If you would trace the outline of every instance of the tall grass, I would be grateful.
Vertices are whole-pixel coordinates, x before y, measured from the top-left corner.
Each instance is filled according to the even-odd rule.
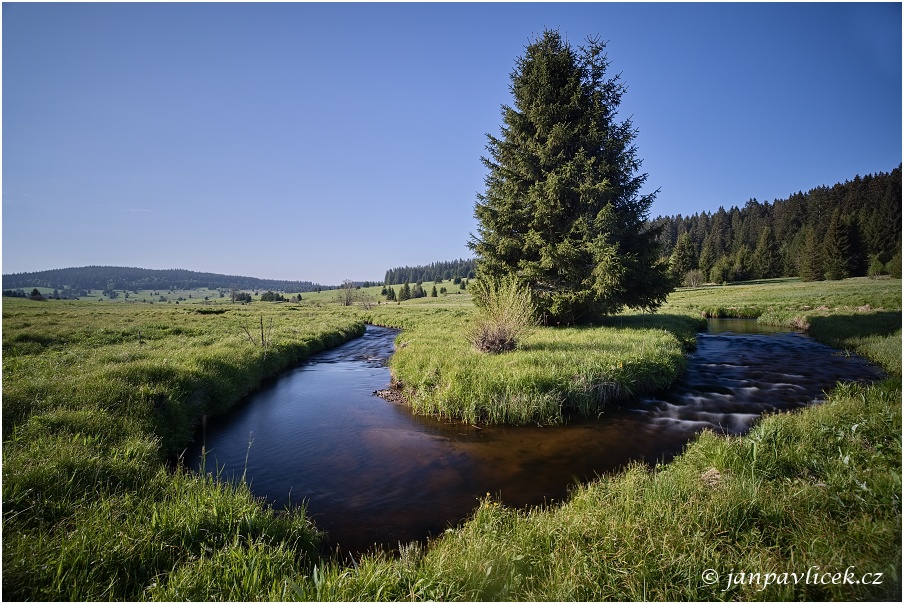
[[[612,402],[665,387],[672,383],[684,368],[686,349],[692,345],[699,321],[681,316],[625,316],[596,327],[538,328],[523,337],[517,350],[501,355],[488,355],[471,347],[466,335],[476,319],[466,310],[431,309],[426,305],[417,313],[414,308],[407,310],[402,321],[398,308],[390,307],[372,310],[367,316],[368,321],[406,329],[397,339],[397,350],[389,363],[393,377],[407,398],[413,412],[472,423],[501,424],[555,424],[563,422],[569,413],[595,418]]]
[[[317,532],[301,510],[278,513],[253,498],[247,487],[164,467],[165,453],[178,450],[197,411],[223,409],[283,364],[361,331],[355,311],[274,305],[273,348],[253,347],[240,329],[259,320],[260,306],[206,316],[176,307],[4,301],[3,360],[3,592],[6,599],[87,600],[401,600],[405,599],[458,600],[872,600],[901,598],[901,415],[900,356],[894,373],[894,350],[900,351],[900,281],[897,297],[864,280],[853,287],[822,284],[789,303],[793,282],[745,286],[746,304],[768,313],[808,311],[811,334],[883,361],[894,378],[877,385],[841,385],[819,406],[763,419],[746,437],[724,437],[705,432],[671,463],[652,469],[639,465],[575,489],[568,502],[525,510],[510,509],[489,495],[478,501],[472,518],[424,547],[413,543],[394,555],[378,553],[341,561],[316,556]],[[653,382],[664,360],[681,358],[697,327],[680,314],[699,314],[699,306],[739,306],[712,287],[709,296],[674,294],[662,316],[623,316],[593,328],[540,330],[512,355],[478,355],[461,336],[471,315],[466,295],[380,306],[358,316],[402,328],[392,371],[429,400],[445,389],[486,375],[474,390],[515,398],[525,391],[556,393],[556,403],[592,398],[595,385],[616,381],[637,388]],[[816,566],[827,572],[883,573],[881,584],[726,584],[727,573],[803,573]],[[721,575],[714,585],[703,581],[707,568]],[[507,379],[520,385],[506,393]]]
[[[467,337],[477,350],[489,353],[500,353],[514,350],[521,338],[537,323],[536,306],[529,286],[520,283],[511,275],[499,280],[492,280],[486,277],[471,282],[470,288],[476,314],[469,328]]]
[[[233,557],[266,550],[292,561],[295,568],[312,563],[317,534],[301,510],[279,515],[254,499],[244,485],[223,486],[212,478],[165,470],[163,461],[185,448],[201,415],[224,411],[275,373],[313,352],[337,344],[363,332],[363,324],[353,317],[266,305],[205,315],[188,308],[52,301],[3,300],[3,594],[8,599],[98,600],[154,598],[171,573],[181,576],[229,548]],[[263,313],[274,319],[270,347],[252,345],[241,327],[255,323]],[[253,599],[260,592],[250,584],[229,593],[240,599]]]

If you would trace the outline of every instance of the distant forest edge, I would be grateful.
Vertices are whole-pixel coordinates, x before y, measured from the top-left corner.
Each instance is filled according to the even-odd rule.
[[[384,285],[400,285],[408,283],[435,282],[446,280],[453,280],[457,278],[470,279],[476,275],[476,264],[474,259],[459,259],[452,261],[441,261],[425,265],[398,267],[387,270],[384,279]]]
[[[799,277],[804,280],[838,279],[857,276],[889,274],[901,278],[902,179],[900,165],[889,173],[873,174],[830,186],[820,186],[805,193],[799,192],[785,199],[763,204],[752,198],[741,208],[683,216],[658,217],[650,222],[653,227],[661,226],[661,254],[669,260],[673,275],[687,286],[699,282],[726,282],[778,277]]]
[[[778,277],[799,277],[805,280],[838,279],[857,276],[901,275],[902,223],[902,169],[901,164],[889,173],[871,174],[831,186],[821,186],[768,204],[751,199],[743,207],[719,208],[716,212],[658,217],[649,222],[650,226],[663,228],[659,238],[662,257],[668,260],[676,280],[686,286],[709,282],[718,283]],[[2,275],[2,289],[41,287],[74,290],[186,290],[198,288],[303,292],[336,289],[339,285],[322,285],[308,281],[270,280],[173,269],[162,270],[105,266],[91,266]],[[475,278],[476,259],[460,259],[388,269],[382,284],[389,285]],[[354,283],[365,288],[378,282],[359,281]]]
[[[288,292],[308,292],[334,288],[306,281],[272,280],[198,272],[180,269],[165,269],[161,270],[124,267],[100,266],[56,269],[34,272],[27,272],[2,275],[3,289],[40,287],[76,290],[186,290],[204,288],[212,289],[269,290]]]

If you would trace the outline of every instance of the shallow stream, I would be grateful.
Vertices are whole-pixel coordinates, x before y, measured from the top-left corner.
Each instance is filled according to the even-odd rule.
[[[253,492],[279,508],[303,501],[317,526],[328,533],[331,547],[359,553],[377,544],[390,547],[435,535],[466,518],[488,491],[510,506],[533,505],[566,497],[571,485],[620,468],[631,461],[668,462],[703,428],[734,434],[745,432],[762,413],[794,408],[820,400],[837,381],[876,380],[883,373],[859,357],[849,356],[798,333],[760,326],[753,320],[711,320],[707,331],[698,334],[698,349],[690,356],[686,375],[666,391],[606,411],[601,420],[573,422],[561,427],[474,427],[415,416],[404,406],[386,401],[371,394],[387,386],[390,374],[384,363],[392,353],[397,330],[370,326],[362,337],[315,356],[268,383],[232,412],[209,419],[185,458],[196,468],[201,468],[201,444],[206,444],[206,472],[221,470],[223,478],[238,478],[245,472]]]

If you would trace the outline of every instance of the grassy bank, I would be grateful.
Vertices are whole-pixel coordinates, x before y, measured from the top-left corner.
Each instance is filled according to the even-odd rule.
[[[696,330],[702,327],[700,321],[681,315],[630,315],[614,318],[605,325],[590,327],[535,328],[519,345],[517,350],[497,356],[476,351],[465,336],[472,314],[469,308],[446,308],[427,303],[419,305],[379,307],[367,313],[367,320],[378,324],[405,328],[390,364],[394,379],[415,413],[431,415],[474,424],[560,424],[568,413],[594,417],[603,411],[607,403],[666,387],[678,377],[684,368],[686,351],[694,345]]]
[[[837,281],[803,282],[796,278],[785,278],[751,282],[744,282],[719,286],[707,286],[695,288],[682,288],[671,294],[661,312],[685,312],[706,317],[737,318],[758,318],[765,314],[770,316],[769,323],[789,323],[793,317],[810,313],[850,313],[868,305],[872,309],[900,310],[901,280],[858,278]]]
[[[187,445],[201,416],[229,408],[268,377],[315,351],[333,346],[363,332],[363,324],[353,318],[285,306],[221,309],[213,313],[203,308],[3,299],[3,594],[6,599],[140,599],[163,576],[196,576],[215,559],[257,564],[255,552],[268,551],[288,569],[310,564],[318,534],[302,513],[277,514],[256,502],[245,486],[223,486],[210,479],[166,470],[163,461]],[[248,583],[238,599],[256,599],[262,586]]]
[[[164,469],[163,459],[190,431],[182,423],[235,400],[286,363],[360,331],[356,316],[408,329],[400,337],[397,375],[425,391],[442,391],[442,376],[457,366],[443,358],[455,345],[450,329],[468,320],[467,294],[354,311],[301,305],[252,305],[214,314],[176,307],[4,301],[3,592],[5,599],[306,600],[504,599],[561,600],[896,599],[901,593],[901,484],[900,281],[894,281],[896,299],[886,281],[852,280],[839,284],[805,285],[806,293],[791,303],[784,296],[796,286],[788,281],[675,292],[659,317],[624,317],[592,330],[554,329],[525,341],[525,364],[473,364],[468,371],[528,378],[531,362],[545,363],[554,388],[578,387],[571,396],[580,399],[582,369],[589,385],[627,365],[631,339],[640,333],[644,355],[662,330],[672,335],[667,348],[681,351],[691,337],[675,327],[692,325],[678,315],[701,315],[700,307],[740,306],[731,289],[763,314],[793,311],[804,318],[815,336],[882,361],[893,377],[881,384],[841,386],[820,406],[764,419],[748,436],[727,438],[705,433],[672,463],[652,469],[638,465],[578,488],[564,504],[521,511],[485,497],[469,520],[425,547],[405,546],[398,556],[375,554],[351,561],[322,560],[315,553],[317,533],[301,511],[280,514],[256,502],[244,485],[222,485],[212,479]],[[806,574],[851,573],[860,584],[803,581]],[[768,587],[764,579],[729,585],[741,573],[777,573]],[[620,349],[621,358],[595,349],[590,340]],[[259,315],[263,314],[269,348],[259,345]]]
[[[311,575],[292,578],[292,595],[298,599],[359,600],[440,599],[473,600],[857,600],[898,599],[901,593],[901,370],[885,365],[892,377],[878,385],[840,385],[823,404],[797,412],[767,417],[744,437],[722,437],[705,432],[674,462],[651,470],[639,465],[579,488],[565,504],[526,511],[513,510],[486,497],[469,521],[424,548],[404,548],[398,560],[379,555],[359,560],[355,566],[332,564]],[[900,319],[879,329],[873,312],[848,315],[849,307],[876,303],[878,294],[868,284],[856,283],[861,295],[835,310],[842,319],[827,324],[816,336],[871,356],[876,348],[901,351]],[[770,287],[787,288],[781,284],[759,284],[760,297],[749,291],[750,302],[766,310],[787,310],[787,303]],[[900,312],[900,297],[884,302],[885,312]],[[672,309],[683,311],[680,292]],[[818,311],[832,317],[833,308]]]

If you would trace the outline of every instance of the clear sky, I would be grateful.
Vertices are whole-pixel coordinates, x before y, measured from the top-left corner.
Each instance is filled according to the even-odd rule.
[[[607,40],[611,74],[620,72],[628,87],[619,116],[632,117],[649,190],[660,190],[650,216],[696,212],[786,197],[791,193],[895,168],[902,159],[902,16],[900,3],[862,4],[556,4],[40,4],[2,3],[2,272],[6,273],[95,264],[190,270],[337,284],[344,279],[381,280],[387,268],[470,256],[465,243],[476,227],[473,211],[476,194],[484,189],[486,133],[499,134],[502,104],[510,103],[509,76],[526,45],[545,28],[558,29],[575,46],[594,34]]]

